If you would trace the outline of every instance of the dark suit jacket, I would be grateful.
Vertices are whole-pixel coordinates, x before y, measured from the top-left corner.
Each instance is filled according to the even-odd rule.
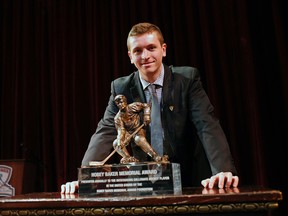
[[[164,65],[165,74],[164,78],[162,98],[162,123],[164,131],[164,153],[169,155],[170,162],[180,163],[183,186],[199,186],[201,180],[209,177],[220,172],[229,171],[236,174],[236,170],[231,155],[228,143],[217,118],[215,118],[213,111],[214,109],[209,100],[202,86],[198,70],[191,67],[176,67]],[[126,96],[128,104],[135,101],[146,102],[142,86],[139,77],[139,70],[127,76],[114,80],[111,84],[111,95],[104,116],[99,123],[96,131],[91,138],[88,148],[83,158],[82,165],[88,165],[89,161],[94,160],[102,160],[110,153],[113,142],[117,135],[114,123],[114,117],[118,111],[118,109],[114,102],[114,97],[120,93]],[[134,156],[142,161],[149,160],[148,156],[132,142],[131,146]],[[148,126],[146,129],[147,140],[150,134]]]

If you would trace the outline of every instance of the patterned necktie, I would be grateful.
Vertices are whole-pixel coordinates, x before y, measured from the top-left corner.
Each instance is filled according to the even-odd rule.
[[[154,150],[159,154],[157,155],[163,156],[163,136],[161,119],[160,102],[159,104],[157,95],[156,91],[156,87],[155,84],[150,84],[149,87],[149,91],[150,89],[152,103],[151,120],[151,145]]]

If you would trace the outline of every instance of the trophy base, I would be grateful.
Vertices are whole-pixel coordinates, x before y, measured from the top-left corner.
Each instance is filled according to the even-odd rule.
[[[176,163],[164,163],[149,162],[145,163],[117,164],[98,166],[89,166],[78,168],[79,195],[92,196],[102,196],[142,195],[165,194],[181,194],[182,192],[180,164]]]

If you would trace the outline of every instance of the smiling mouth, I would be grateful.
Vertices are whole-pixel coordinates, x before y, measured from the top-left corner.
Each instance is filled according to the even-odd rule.
[[[155,62],[146,62],[141,64],[143,65],[141,66],[148,66],[154,63]]]

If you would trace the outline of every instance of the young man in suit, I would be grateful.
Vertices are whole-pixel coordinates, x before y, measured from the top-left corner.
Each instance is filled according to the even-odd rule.
[[[111,84],[111,96],[104,115],[91,139],[87,150],[82,161],[82,165],[88,165],[90,161],[102,161],[111,151],[113,142],[117,136],[117,132],[115,129],[114,118],[118,111],[114,98],[120,94],[126,97],[127,103],[138,102],[149,102],[149,92],[148,87],[153,84],[158,86],[156,92],[161,110],[161,116],[163,136],[163,145],[161,150],[163,155],[168,155],[170,162],[180,163],[183,187],[201,185],[206,188],[212,188],[217,185],[219,188],[228,187],[237,187],[239,181],[227,141],[219,122],[215,117],[213,113],[214,109],[209,100],[203,88],[200,78],[198,70],[192,67],[174,67],[163,64],[162,60],[166,55],[166,45],[160,29],[155,25],[148,23],[140,23],[133,26],[128,35],[127,41],[128,53],[131,63],[135,65],[138,70],[127,76],[116,79]],[[150,157],[137,146],[132,143],[131,146],[134,157],[141,161],[147,161]],[[78,187],[78,182],[74,181],[61,185],[61,193],[74,193]],[[148,141],[153,133],[146,126],[146,134]]]

